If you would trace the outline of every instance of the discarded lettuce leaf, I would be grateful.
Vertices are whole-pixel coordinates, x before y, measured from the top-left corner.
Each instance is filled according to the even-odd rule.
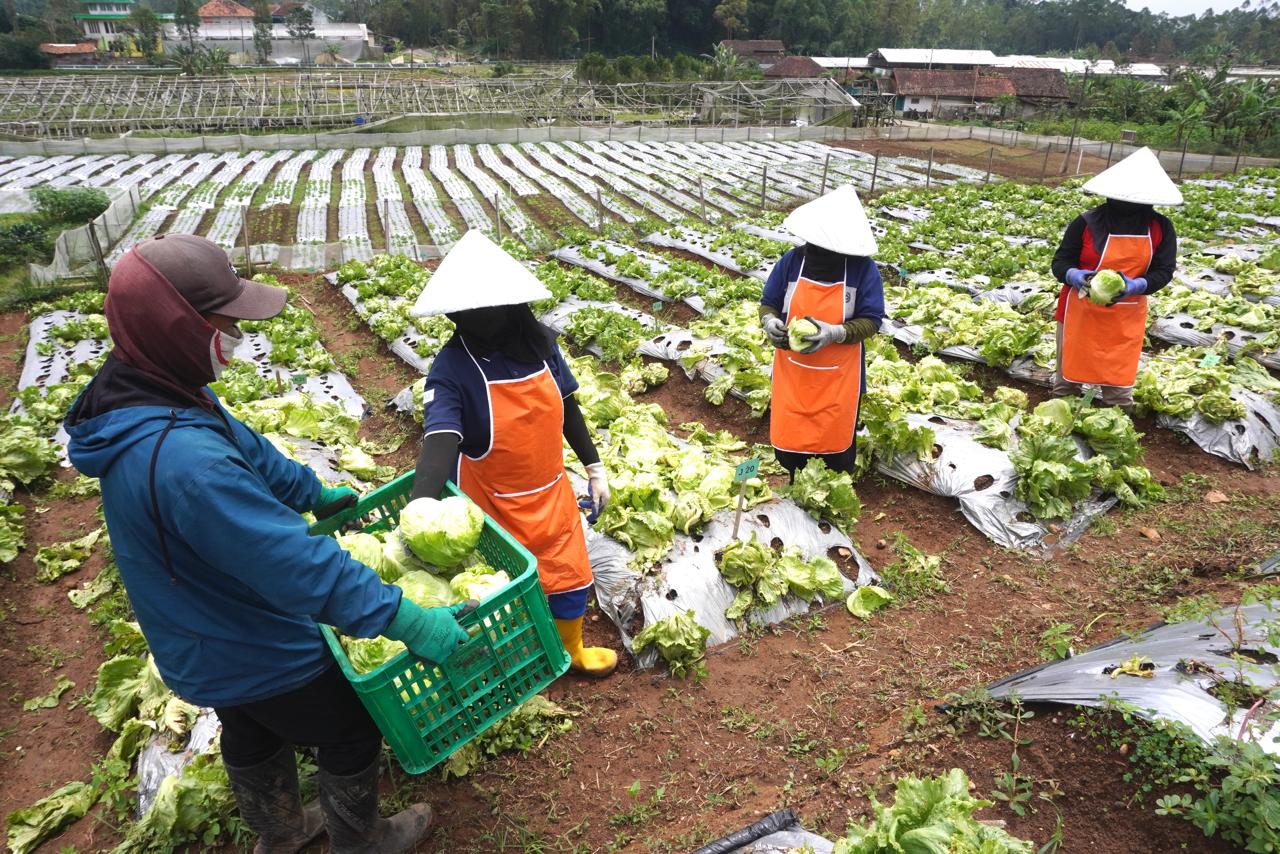
[[[634,638],[633,649],[637,654],[651,646],[655,647],[660,657],[668,666],[672,675],[681,678],[693,673],[699,679],[708,675],[704,658],[709,630],[698,623],[691,609],[659,620],[643,628]]]
[[[92,553],[93,548],[105,529],[101,526],[84,536],[77,539],[42,547],[38,551],[34,559],[36,570],[35,580],[44,583],[48,583],[79,569]]]
[[[26,700],[23,704],[23,711],[33,711],[39,709],[53,708],[57,706],[62,695],[68,690],[75,687],[75,682],[64,676],[60,676],[57,680],[55,685],[51,691],[44,695]]]
[[[865,620],[869,619],[873,612],[892,602],[894,598],[888,591],[881,587],[873,585],[859,587],[846,599],[846,606],[851,614]]]
[[[46,839],[55,834],[68,824],[84,816],[98,799],[98,790],[85,782],[75,781],[65,785],[29,807],[17,810],[8,815],[5,822],[7,838],[10,854],[27,854],[35,849]]]

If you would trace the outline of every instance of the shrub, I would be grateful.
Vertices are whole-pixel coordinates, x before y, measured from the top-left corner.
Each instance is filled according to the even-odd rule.
[[[35,203],[38,214],[48,222],[81,224],[89,222],[106,210],[110,202],[105,192],[95,188],[76,188],[58,189],[50,187],[37,187],[31,191],[31,197]]]
[[[5,266],[20,262],[41,260],[46,256],[52,244],[48,235],[42,227],[30,221],[0,225],[0,265]]]

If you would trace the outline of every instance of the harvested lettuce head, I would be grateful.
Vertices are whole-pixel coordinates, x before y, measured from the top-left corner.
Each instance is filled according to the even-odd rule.
[[[790,323],[788,330],[788,338],[791,349],[799,351],[809,346],[811,342],[806,339],[818,334],[818,328],[816,324],[806,318],[797,318]]]
[[[356,560],[372,569],[386,582],[396,581],[404,571],[400,566],[388,560],[384,553],[384,543],[376,537],[367,533],[357,532],[353,533],[337,534],[336,539],[338,544]]]
[[[412,571],[404,574],[397,582],[401,588],[404,596],[424,608],[442,607],[454,604],[460,600],[451,587],[449,582],[423,571]]]
[[[459,573],[451,579],[450,585],[454,595],[459,601],[474,600],[481,601],[501,590],[509,584],[510,578],[505,571],[494,571],[491,567],[481,564]]]
[[[1124,280],[1118,272],[1111,270],[1100,270],[1090,279],[1089,297],[1090,301],[1101,306],[1109,305],[1124,292]]]
[[[380,667],[406,649],[404,643],[383,637],[375,638],[344,638],[343,643],[349,660],[354,670],[360,674],[368,673]]]
[[[410,551],[424,562],[445,568],[456,566],[476,548],[483,526],[484,512],[465,496],[451,496],[445,499],[419,498],[409,503],[401,513],[399,531]]]

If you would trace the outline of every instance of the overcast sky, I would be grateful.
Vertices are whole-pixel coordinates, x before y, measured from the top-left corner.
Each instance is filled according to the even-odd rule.
[[[1126,0],[1126,5],[1135,10],[1139,10],[1145,7],[1154,13],[1165,13],[1175,16],[1184,16],[1190,14],[1199,15],[1211,7],[1216,12],[1222,12],[1240,5],[1242,0],[1191,0]]]

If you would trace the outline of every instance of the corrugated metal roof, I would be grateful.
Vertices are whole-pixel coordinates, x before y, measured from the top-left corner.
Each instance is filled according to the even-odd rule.
[[[870,65],[867,57],[833,57],[815,56],[810,58],[822,67],[828,69],[851,68],[866,68]]]
[[[982,50],[882,48],[875,52],[888,64],[971,65],[996,65],[996,56],[991,50]]]
[[[1118,73],[1124,73],[1132,76],[1149,77],[1164,77],[1164,71],[1159,65],[1152,63],[1133,63],[1125,67],[1118,69]]]

